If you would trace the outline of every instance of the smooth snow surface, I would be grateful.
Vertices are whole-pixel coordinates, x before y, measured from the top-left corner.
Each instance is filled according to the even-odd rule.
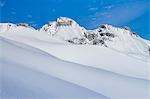
[[[72,21],[73,26],[62,26],[57,30],[55,30],[58,25],[57,21],[60,22],[59,17],[56,22],[52,22],[52,26],[48,27],[48,33],[43,30],[46,25],[39,31],[28,27],[18,26],[14,24],[10,25],[6,24],[0,24],[0,68],[1,72],[0,79],[0,94],[2,99],[150,99],[150,59],[148,49],[149,45],[149,41],[144,40],[136,35],[132,36],[128,30],[124,30],[126,34],[121,33],[122,29],[117,29],[108,25],[104,25],[108,28],[102,31],[112,33],[117,37],[113,38],[109,38],[105,42],[107,46],[84,44],[85,45],[75,45],[66,41],[75,37],[78,38],[82,38],[85,32],[89,31],[79,26],[76,22],[71,19],[62,17],[62,19]],[[96,29],[91,32],[98,33]],[[65,23],[59,23],[60,25]]]
[[[2,72],[2,85],[3,85],[2,89],[2,93],[3,97],[18,97],[17,93],[13,92],[11,87],[15,87],[16,86],[20,88],[21,89],[17,89],[23,91],[24,92],[19,95],[26,94],[23,97],[25,96],[32,97],[32,94],[28,93],[25,93],[29,90],[33,91],[33,97],[39,97],[36,93],[40,93],[40,92],[42,88],[45,92],[40,97],[52,97],[46,94],[47,93],[51,93],[52,96],[56,94],[55,98],[60,97],[64,97],[68,98],[70,97],[66,94],[61,92],[60,93],[56,90],[58,89],[63,90],[63,88],[57,86],[56,89],[49,89],[45,86],[51,86],[51,81],[46,81],[51,79],[51,75],[52,76],[58,78],[71,83],[81,86],[80,93],[80,94],[74,89],[67,89],[69,90],[67,91],[72,90],[74,91],[69,93],[72,93],[72,97],[75,95],[80,99],[79,95],[81,95],[81,97],[88,97],[88,95],[93,99],[95,97],[104,97],[101,94],[110,98],[117,99],[119,99],[123,97],[126,98],[132,97],[142,99],[140,98],[148,99],[148,87],[149,81],[130,77],[123,76],[118,74],[103,70],[104,69],[97,69],[85,66],[86,65],[81,65],[68,62],[62,61],[52,56],[41,51],[28,46],[11,41],[3,39],[1,39],[2,41],[2,47],[3,53],[1,57],[2,59],[2,68],[4,71]],[[27,68],[34,73],[35,71],[35,73],[39,72],[39,75],[49,75],[50,77],[49,79],[47,78],[45,82],[46,84],[42,84],[41,82],[41,86],[39,86],[39,90],[36,90],[36,86],[34,82],[32,82],[35,79],[39,80],[38,83],[40,79],[32,77],[32,74],[30,80],[28,77],[30,73],[28,74],[29,71],[27,71],[23,68]],[[18,71],[18,67],[24,70],[27,74],[26,73],[22,74],[23,79],[15,76],[19,76],[21,71]],[[15,78],[16,80],[17,85],[13,85],[13,84],[5,88],[5,85],[6,84],[12,81],[12,84]],[[88,94],[88,91],[89,90],[84,89],[85,88],[94,91]],[[17,73],[8,74],[12,72],[13,72],[13,70]],[[96,92],[100,94],[99,96],[95,93],[95,95],[94,92]],[[24,87],[27,89],[23,89],[19,87]],[[27,75],[28,80],[25,80],[25,79]],[[4,82],[6,78],[6,83],[4,84],[3,83]],[[77,86],[73,85],[72,85],[73,88]],[[32,83],[33,83],[34,86],[32,86]],[[13,77],[10,76],[14,76],[13,80]],[[65,86],[62,85],[64,88]],[[83,91],[81,89],[83,88]],[[8,50],[11,49],[13,50]],[[87,95],[86,94],[87,91]]]

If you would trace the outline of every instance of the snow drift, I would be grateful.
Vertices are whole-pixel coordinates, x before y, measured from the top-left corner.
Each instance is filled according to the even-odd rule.
[[[147,99],[150,97],[149,93],[150,77],[150,64],[149,41],[143,39],[129,29],[127,28],[120,28],[105,24],[94,30],[86,30],[85,28],[81,27],[73,20],[69,18],[61,17],[56,20],[45,25],[39,30],[36,30],[29,26],[25,24],[18,24],[20,25],[5,23],[7,24],[1,23],[0,26],[0,60],[1,64],[0,67],[1,71],[0,82],[0,93],[1,97],[6,99],[15,98],[19,98],[23,99],[30,98],[37,98],[44,99],[42,98],[65,99],[84,99],[82,98],[91,99]]]

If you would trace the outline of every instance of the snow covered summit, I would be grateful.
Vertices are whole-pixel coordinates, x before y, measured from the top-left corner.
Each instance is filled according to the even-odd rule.
[[[79,24],[78,24],[73,20],[69,18],[63,17],[59,17],[61,18],[57,18],[57,21],[48,22],[48,24],[44,25],[40,30],[40,31],[44,31],[51,35],[55,36],[64,40],[67,40],[72,39],[77,37],[78,38],[82,38],[83,36],[83,34],[85,30],[84,28],[79,26]]]

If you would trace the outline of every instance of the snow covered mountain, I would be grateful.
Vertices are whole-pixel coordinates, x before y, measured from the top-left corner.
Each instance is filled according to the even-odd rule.
[[[100,27],[94,30],[88,30],[82,27],[73,20],[69,18],[64,17],[60,17],[55,21],[49,22],[42,27],[41,29],[37,30],[33,28],[29,25],[24,23],[18,24],[4,23],[0,23],[0,70],[2,70],[0,78],[0,96],[5,99],[15,98],[28,99],[36,99],[34,98],[43,99],[51,98],[56,99],[88,99],[149,99],[150,95],[149,89],[150,81],[150,41],[145,40],[132,31],[128,27],[123,28],[115,27],[111,25],[105,24],[100,25]],[[16,89],[14,92],[14,88]]]
[[[98,45],[102,45],[111,49],[114,50],[128,54],[136,57],[139,58],[139,55],[143,57],[141,58],[148,57],[149,57],[150,53],[150,48],[148,44],[136,33],[131,31],[128,27],[121,28],[106,24],[101,25],[98,29],[92,30],[87,30],[84,28],[78,25],[74,20],[64,17],[61,17],[56,20],[58,21],[50,22],[42,27],[40,30],[41,31],[47,32],[49,34],[60,39],[62,39],[74,44],[83,44]],[[71,24],[68,24],[67,26],[67,22],[71,22]]]
[[[94,30],[88,30],[83,27],[82,27],[73,20],[69,18],[65,17],[60,17],[55,21],[51,21],[44,25],[41,29],[37,30],[37,31],[41,32],[45,32],[43,34],[47,35],[47,37],[52,38],[59,40],[64,43],[68,43],[78,45],[97,45],[109,48],[109,49],[117,51],[128,55],[136,58],[141,59],[145,61],[149,61],[150,60],[146,60],[150,57],[150,42],[147,40],[145,40],[142,38],[136,33],[131,31],[129,27],[119,28],[121,27],[115,27],[111,25],[105,24],[99,25],[101,26]],[[34,28],[27,24],[23,23],[18,24],[6,23],[0,23],[0,32],[4,32],[12,29],[20,27],[24,27],[29,28],[35,30]]]

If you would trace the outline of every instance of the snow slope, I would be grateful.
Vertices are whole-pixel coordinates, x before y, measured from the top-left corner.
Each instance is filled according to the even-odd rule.
[[[109,25],[104,25],[105,27],[101,27],[95,30],[86,30],[78,25],[72,20],[73,26],[61,26],[57,32],[53,29],[53,26],[48,27],[49,30],[45,32],[41,29],[40,31],[27,27],[13,25],[8,28],[8,25],[0,24],[0,51],[0,56],[2,75],[0,79],[2,84],[0,92],[2,95],[2,97],[8,99],[12,97],[14,98],[18,97],[25,98],[44,98],[69,99],[73,97],[76,99],[84,99],[82,98],[91,99],[109,99],[107,98],[116,99],[149,99],[150,89],[150,59],[148,49],[149,45],[143,39],[138,36],[134,35],[128,30],[120,28],[116,28]],[[104,43],[108,46],[94,45],[90,44],[95,40],[95,38],[90,41],[88,37],[86,37],[87,33],[97,34],[96,39],[100,40],[104,40]],[[78,45],[70,43],[66,41],[74,38],[85,38],[88,43],[83,45]],[[111,33],[115,36],[109,36],[105,35],[108,32]],[[16,92],[12,91],[15,86]],[[56,22],[52,22],[52,24],[56,25]],[[18,91],[20,91],[20,95],[17,95]],[[33,83],[37,80],[37,84]],[[62,91],[66,88],[66,92]],[[99,32],[100,28],[103,30]],[[104,35],[101,37],[102,32]],[[124,46],[120,45],[124,43]],[[41,93],[42,90],[45,93]],[[64,19],[67,20],[71,20],[71,19]]]
[[[148,50],[149,46],[150,45],[146,45],[148,44],[143,41],[145,40],[140,37],[135,33],[128,29],[115,27],[111,25],[103,25],[107,28],[102,31],[105,33],[111,33],[115,35],[115,37],[111,39],[110,40],[112,41],[107,40],[106,43],[107,46],[112,49],[125,53],[129,55],[136,56],[136,55],[143,56],[142,58],[145,57],[150,57]]]
[[[121,74],[125,75],[130,76],[136,77],[144,79],[150,79],[148,76],[148,71],[149,69],[147,65],[148,65],[149,61],[148,59],[143,61],[144,60],[138,60],[127,55],[122,53],[119,53],[110,49],[101,46],[77,45],[68,44],[68,42],[63,41],[60,39],[53,38],[48,36],[42,32],[40,32],[33,30],[29,28],[19,27],[16,28],[12,29],[11,30],[1,34],[1,36],[11,40],[17,41],[23,43],[37,48],[42,50],[59,58],[63,60],[70,61],[75,63],[82,64],[89,66],[95,67],[96,68],[100,68]],[[137,68],[135,71],[134,68]],[[120,60],[120,62],[117,61]],[[126,62],[127,64],[127,65],[125,64]]]
[[[2,77],[0,77],[0,78],[2,81],[1,86],[2,84],[1,90],[0,88],[1,94],[1,99],[71,99],[81,99],[85,98],[90,99],[99,99],[99,98],[103,99],[107,99],[109,98],[102,96],[104,95],[99,94],[88,89],[63,80],[57,78],[50,75],[45,74],[29,68],[26,67],[28,66],[23,66],[23,64],[18,64],[18,62],[12,62],[9,60],[4,60],[6,61],[2,61],[3,68]],[[22,52],[24,52],[23,50]],[[65,92],[64,90],[65,88]],[[91,97],[93,98],[90,98]]]
[[[21,94],[20,98],[28,97],[32,98],[33,97],[37,97],[39,98],[44,97],[48,98],[54,96],[54,98],[59,99],[67,99],[71,98],[75,96],[78,97],[74,99],[79,99],[84,97],[87,99],[98,99],[102,97],[102,99],[108,98],[106,97],[113,99],[131,99],[129,98],[136,99],[148,99],[148,89],[149,81],[131,77],[129,77],[117,74],[112,72],[106,71],[102,69],[98,69],[68,62],[64,61],[63,61],[44,52],[35,48],[19,43],[2,38],[1,37],[1,42],[3,47],[2,49],[3,53],[1,57],[2,61],[3,70],[4,70],[2,74],[3,79],[0,80],[5,81],[7,82],[4,85],[12,81],[12,84],[15,79],[17,80],[13,83],[16,84],[14,83],[18,84],[16,85],[7,84],[11,86],[3,86],[2,91],[3,97],[19,97],[17,93],[13,92],[11,87],[17,86],[16,92],[18,90]],[[57,89],[62,90],[64,89],[60,87],[69,86],[62,83],[62,85],[63,86],[59,87],[57,85],[53,84],[51,80],[51,76],[52,76],[76,85],[70,85],[70,86],[66,91],[70,92],[69,96],[66,92],[58,91],[57,90]],[[18,71],[18,67],[24,70],[22,71],[26,71],[26,68],[30,70],[32,70],[32,72],[40,72],[36,75],[48,75],[49,78],[46,78],[45,77],[46,81],[42,83],[38,82],[42,80],[32,77],[32,75],[32,73],[26,74],[28,71],[21,75],[20,74],[21,71]],[[53,90],[52,88],[51,90],[51,85],[56,86]],[[34,79],[38,81],[35,86],[34,80],[33,82]],[[12,70],[16,72],[17,73],[11,74]],[[80,87],[75,90],[77,84]],[[41,91],[45,93],[42,94],[37,94],[41,92]],[[32,92],[31,93],[26,93],[30,90]],[[61,81],[57,81],[57,83],[61,83]],[[37,83],[41,83],[39,87]],[[70,91],[70,87],[71,87],[73,91]],[[29,80],[28,75],[31,76]],[[25,87],[27,89],[25,89],[21,87]],[[33,96],[30,94],[34,93]],[[22,77],[17,77],[20,75]],[[46,94],[46,93],[50,93],[51,94]],[[41,76],[37,76],[35,77],[39,77]],[[23,79],[26,78],[27,76],[27,79]]]

